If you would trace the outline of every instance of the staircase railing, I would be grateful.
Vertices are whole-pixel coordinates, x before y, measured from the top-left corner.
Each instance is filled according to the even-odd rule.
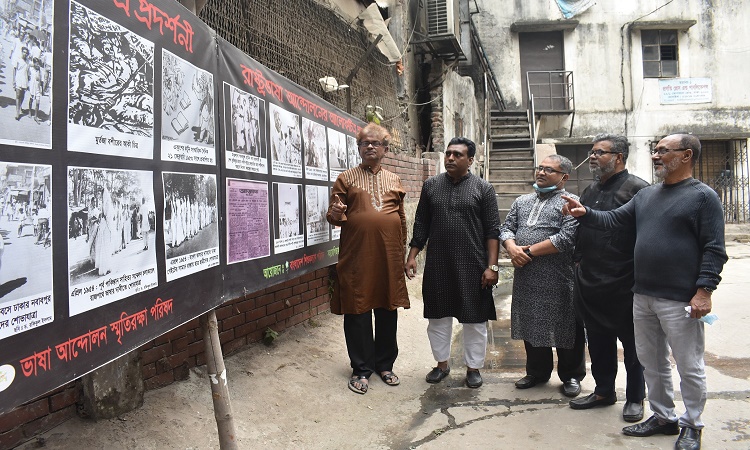
[[[527,71],[526,76],[527,90],[529,97],[535,96],[537,100],[536,108],[538,113],[545,114],[572,114],[570,126],[569,137],[572,137],[573,126],[575,115],[575,104],[573,75],[573,71]]]
[[[490,65],[489,61],[482,45],[475,25],[473,19],[470,19],[469,22],[471,30],[471,41],[474,52],[479,58],[481,67],[487,76],[489,93],[492,97],[497,108],[502,111],[506,109],[505,102],[500,88],[494,73]]]
[[[530,136],[532,144],[532,152],[534,160],[534,167],[538,166],[536,146],[537,140],[537,131],[535,117],[535,112],[534,95],[530,93],[528,102],[529,108],[527,112],[530,130]]]

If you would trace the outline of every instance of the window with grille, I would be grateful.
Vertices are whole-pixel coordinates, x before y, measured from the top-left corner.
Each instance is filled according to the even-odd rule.
[[[669,78],[678,76],[678,53],[677,30],[642,30],[641,33],[643,60],[643,68],[644,78]]]

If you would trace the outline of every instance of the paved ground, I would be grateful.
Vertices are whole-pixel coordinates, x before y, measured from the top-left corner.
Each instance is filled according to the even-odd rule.
[[[341,317],[327,314],[282,334],[272,346],[255,345],[226,359],[239,448],[339,449],[344,448],[393,449],[495,448],[500,449],[642,448],[671,449],[676,437],[631,438],[621,434],[624,381],[622,365],[617,384],[620,401],[614,406],[584,411],[572,411],[561,393],[559,380],[526,391],[516,390],[512,383],[523,374],[523,354],[518,342],[508,340],[509,297],[499,288],[496,297],[500,320],[493,323],[488,369],[482,371],[486,384],[477,390],[463,387],[464,371],[460,357],[453,356],[451,376],[438,385],[425,384],[424,377],[433,364],[426,336],[426,321],[421,318],[420,278],[409,283],[413,308],[400,314],[399,329],[400,356],[395,369],[403,381],[399,387],[388,387],[373,376],[369,392],[361,397],[345,388],[349,369],[343,339]],[[731,258],[724,271],[724,281],[714,295],[714,311],[721,320],[707,328],[708,401],[704,417],[706,424],[703,442],[705,449],[750,449],[750,353],[746,329],[750,319],[747,293],[750,288],[750,245],[733,242],[727,247]],[[49,449],[87,448],[96,449],[202,449],[219,448],[205,367],[192,370],[190,379],[146,394],[144,407],[115,419],[96,423],[74,419],[46,433],[41,440],[20,447],[26,450],[36,448],[42,443]],[[583,396],[591,392],[594,385],[590,375],[583,380]]]

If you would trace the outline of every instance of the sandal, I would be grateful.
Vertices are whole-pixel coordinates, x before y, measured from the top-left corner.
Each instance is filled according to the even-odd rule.
[[[367,376],[363,375],[353,375],[350,379],[348,383],[348,388],[352,391],[359,394],[365,394],[368,389],[368,382],[363,382],[360,380],[367,380]]]
[[[400,381],[397,375],[391,371],[385,371],[380,374],[380,376],[381,380],[385,383],[390,386],[396,386],[400,384]]]

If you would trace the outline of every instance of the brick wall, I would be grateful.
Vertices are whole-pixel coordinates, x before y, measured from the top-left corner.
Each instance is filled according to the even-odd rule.
[[[311,273],[225,303],[216,309],[219,335],[224,355],[230,355],[245,346],[262,340],[264,331],[269,327],[278,333],[329,310],[329,268],[323,268]],[[146,344],[139,349],[142,353],[142,371],[146,389],[156,389],[189,377],[189,368],[205,364],[202,330],[196,318]],[[81,397],[81,390],[76,381],[20,406],[8,414],[0,415],[0,449],[11,448],[34,437],[76,415],[77,403]],[[415,158],[405,154],[389,153],[383,161],[383,167],[400,175],[409,203],[414,203],[418,200],[423,181],[436,173],[435,161]],[[407,210],[407,220],[411,224],[414,209],[413,204]]]

